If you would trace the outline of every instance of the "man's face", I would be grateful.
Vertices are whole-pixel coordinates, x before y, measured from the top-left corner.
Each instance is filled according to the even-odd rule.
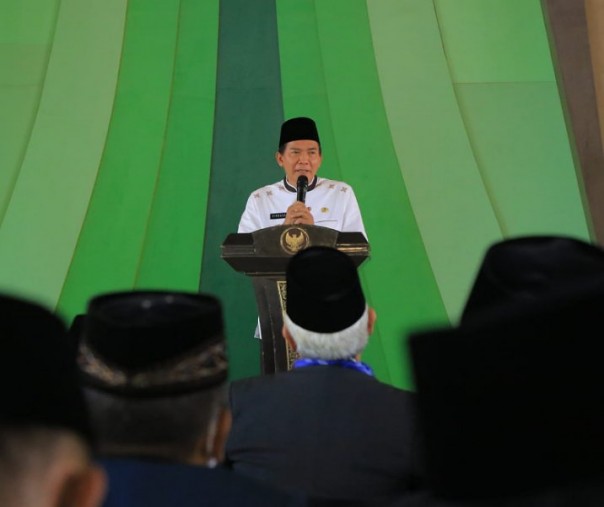
[[[277,152],[276,157],[277,163],[284,169],[288,183],[295,187],[299,176],[304,175],[308,178],[310,184],[321,165],[322,159],[318,142],[311,140],[296,140],[286,144],[283,154]]]

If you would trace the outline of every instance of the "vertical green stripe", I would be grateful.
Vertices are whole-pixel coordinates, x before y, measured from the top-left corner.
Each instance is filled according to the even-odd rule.
[[[460,112],[441,40],[438,22],[431,2],[420,0],[389,1],[384,2],[370,1],[374,43],[384,98],[395,148],[422,237],[450,319],[455,321],[487,238],[497,239],[501,237],[501,232],[465,129],[464,120]]]
[[[321,170],[323,175],[343,179],[353,185],[361,207],[371,246],[371,257],[361,269],[365,289],[378,314],[377,327],[364,357],[375,367],[377,375],[383,380],[401,386],[409,386],[411,382],[402,344],[403,332],[407,329],[443,313],[439,295],[435,287],[391,142],[389,128],[381,97],[381,92],[374,57],[367,9],[365,1],[335,0],[310,2],[288,1],[279,2],[280,40],[285,110],[298,112],[300,102],[318,117],[324,149],[324,165]],[[301,24],[305,36],[302,41],[293,29]],[[300,74],[307,77],[302,86],[299,80]]]
[[[274,160],[282,114],[281,94],[274,0],[221,0],[220,15],[217,86],[213,155],[200,290],[218,295],[224,304],[232,377],[241,377],[259,373],[260,359],[259,342],[253,338],[257,315],[251,280],[243,274],[233,271],[220,256],[220,246],[229,233],[236,232],[239,220],[248,196],[255,188],[279,179],[282,175]]]
[[[448,62],[453,81],[457,83],[515,83],[519,80],[535,82],[553,82],[555,79],[543,17],[541,0],[491,0],[487,2],[483,0],[432,0],[438,17],[442,41],[446,49]]]
[[[556,85],[552,83],[521,82],[515,83],[500,83],[464,84],[457,87],[459,102],[464,112],[466,127],[482,170],[484,181],[488,184],[494,205],[507,236],[541,233],[573,235],[589,240],[589,228],[582,201]]]
[[[6,0],[0,4],[0,110],[1,114],[0,129],[0,194],[0,225],[6,210],[23,161],[40,101],[56,24],[59,5],[59,0]]]
[[[136,287],[158,287],[197,291],[199,283],[210,173],[214,118],[218,25],[218,0],[199,2],[195,0],[182,0],[180,9],[178,42],[169,118],[164,145],[162,165],[149,222],[143,256],[136,283]]]
[[[65,313],[72,314],[83,310],[89,295],[112,290],[133,288],[139,265],[148,218],[154,196],[163,147],[171,91],[180,1],[176,0],[130,0],[128,8],[120,72],[112,119],[102,162],[78,246],[66,280],[61,302]]]
[[[589,238],[589,233],[551,60],[540,0],[494,0],[487,6],[480,0],[439,0],[435,3],[448,62],[455,84],[457,97],[468,135],[505,235],[515,235],[540,232],[566,234]]]
[[[337,155],[333,149],[334,143],[327,92],[324,77],[324,71],[317,22],[317,14],[314,0],[278,0],[277,6],[281,68],[283,92],[283,105],[286,118],[301,116],[309,116],[315,120],[320,131],[321,144],[324,150],[324,159],[320,174],[325,177],[341,179]]]
[[[0,232],[0,276],[3,288],[35,297],[54,307],[57,303],[79,234],[101,155],[111,108],[124,15],[124,0],[97,0],[84,3],[76,0],[64,0],[61,5],[52,50],[40,105],[31,137],[15,189]]]

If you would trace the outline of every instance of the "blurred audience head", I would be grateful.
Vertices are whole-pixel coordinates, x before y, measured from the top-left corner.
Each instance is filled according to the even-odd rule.
[[[516,301],[529,303],[541,297],[571,288],[594,276],[604,273],[604,250],[600,247],[582,240],[566,236],[544,235],[516,237],[495,242],[486,250],[462,312],[461,323],[466,323],[480,315],[482,311]]]
[[[226,397],[226,384],[228,373],[221,302],[212,295],[171,291],[125,291],[98,295],[90,300],[84,321],[81,327],[79,365],[102,455],[147,457],[208,466],[212,466],[223,459],[223,446],[230,423]]]
[[[287,266],[286,275],[287,294],[283,333],[285,338],[301,357],[324,359],[342,359],[358,356],[366,346],[374,325],[376,317],[374,310],[367,306],[355,264],[348,255],[333,248],[316,246],[304,249],[292,257]]]
[[[0,407],[0,506],[52,506],[75,505],[90,507],[100,505],[105,491],[105,474],[90,462],[94,441],[84,399],[78,382],[75,349],[69,341],[64,321],[46,308],[32,301],[8,295],[0,295],[0,356],[5,359],[0,372],[0,389],[2,400]]]
[[[503,240],[487,250],[459,326],[421,330],[410,335],[409,342],[422,429],[424,434],[429,485],[437,495],[449,499],[512,497],[579,485],[596,477],[604,477],[604,386],[602,374],[604,343],[600,335],[601,312],[604,307],[604,254],[598,246],[566,237],[540,236]]]

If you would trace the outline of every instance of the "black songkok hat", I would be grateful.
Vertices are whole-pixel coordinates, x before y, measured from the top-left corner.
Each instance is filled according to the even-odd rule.
[[[461,316],[461,323],[467,323],[489,308],[516,302],[529,303],[550,294],[565,291],[581,285],[584,281],[604,274],[604,250],[593,244],[572,237],[542,235],[544,236],[526,236],[503,240],[490,246],[484,256]]]
[[[222,309],[221,303],[216,297],[206,294],[168,291],[125,291],[100,295],[90,300],[82,332],[80,351],[80,367],[85,383],[95,388],[126,396],[138,397],[155,396],[184,393],[202,389],[224,382],[228,374],[228,363],[226,358]]]
[[[287,315],[297,325],[309,331],[324,333],[334,333],[347,328],[359,320],[365,311],[366,305],[356,266],[349,256],[334,248],[315,246],[300,251],[289,260],[286,273],[286,289],[287,293],[286,306]]]
[[[300,140],[313,140],[320,144],[319,134],[315,123],[313,120],[307,117],[296,117],[285,121],[281,127],[279,146],[280,147],[291,141]]]
[[[0,357],[4,360],[0,372],[0,388],[2,401],[0,405],[0,425],[17,428],[38,427],[73,431],[92,446],[93,441],[88,412],[78,379],[75,350],[68,338],[64,321],[49,310],[31,301],[7,295],[0,295]]]

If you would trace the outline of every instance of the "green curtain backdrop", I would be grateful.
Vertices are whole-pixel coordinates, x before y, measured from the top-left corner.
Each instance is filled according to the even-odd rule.
[[[384,382],[413,388],[404,337],[414,329],[455,323],[483,252],[494,240],[522,234],[556,233],[589,239],[590,225],[582,201],[539,0],[170,0],[0,0],[0,289],[36,299],[59,312],[68,322],[84,310],[90,297],[101,292],[140,288],[214,292],[223,300],[233,379],[259,373],[259,342],[252,337],[257,316],[251,282],[220,259],[220,246],[227,234],[235,231],[249,192],[283,177],[274,160],[280,123],[287,117],[309,115],[318,122],[324,153],[322,175],[351,183],[360,201],[372,254],[360,268],[364,288],[378,315],[377,327],[364,357]]]

